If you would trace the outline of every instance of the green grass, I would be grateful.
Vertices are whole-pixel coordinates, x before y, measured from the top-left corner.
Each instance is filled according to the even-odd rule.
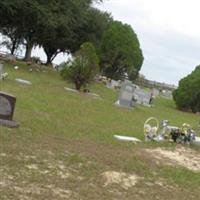
[[[98,178],[100,173],[106,170],[124,171],[128,173],[135,173],[144,177],[144,181],[135,190],[139,190],[144,189],[147,193],[145,182],[150,179],[154,181],[159,178],[163,178],[170,184],[178,184],[184,194],[188,194],[188,186],[190,186],[195,194],[200,194],[198,190],[200,173],[193,173],[185,169],[180,168],[168,167],[164,165],[159,166],[150,158],[142,153],[143,149],[160,147],[175,148],[175,144],[167,143],[158,144],[156,143],[144,143],[136,145],[116,141],[112,136],[116,134],[131,136],[144,140],[143,127],[144,121],[150,117],[155,117],[160,120],[164,119],[168,119],[172,125],[180,126],[184,123],[190,123],[196,130],[199,118],[196,114],[182,112],[177,110],[173,101],[162,98],[158,98],[154,101],[155,106],[151,108],[143,106],[137,106],[134,110],[130,110],[119,108],[113,105],[118,98],[118,94],[101,84],[95,84],[90,87],[91,91],[100,95],[101,99],[95,99],[89,96],[82,94],[78,94],[66,91],[63,87],[73,87],[61,79],[58,73],[45,67],[40,71],[29,72],[25,63],[17,63],[19,70],[14,70],[12,64],[7,64],[5,69],[9,74],[8,79],[0,82],[2,91],[9,93],[17,97],[14,119],[20,123],[20,129],[9,129],[2,127],[0,129],[0,136],[1,152],[10,155],[10,157],[1,159],[1,164],[6,168],[10,169],[10,173],[17,177],[17,182],[21,182],[24,179],[30,183],[41,182],[44,184],[52,183],[56,176],[42,179],[38,174],[24,174],[25,178],[16,176],[17,170],[24,166],[33,162],[33,160],[27,161],[20,161],[16,158],[21,153],[29,155],[35,154],[38,158],[38,165],[43,169],[47,168],[47,164],[43,160],[48,159],[53,162],[63,161],[70,169],[72,165],[77,171],[73,172],[76,176],[83,175],[87,179],[81,184],[86,184],[89,191],[88,183],[94,183]],[[116,199],[123,198],[123,191],[119,191],[122,196],[115,197],[114,194],[107,193],[101,186],[101,181],[96,181],[94,191],[97,191],[97,196],[90,194],[86,195],[87,191],[71,177],[71,182],[67,184],[68,188],[76,190],[77,184],[81,188],[80,192],[82,199],[101,199],[101,195],[106,199]],[[14,80],[20,78],[33,82],[31,86],[21,85]],[[13,191],[5,189],[0,191],[6,199]],[[62,152],[69,151],[73,153],[65,160]],[[56,178],[57,183],[61,188],[65,188],[65,183]],[[149,199],[155,199],[153,194],[157,193],[162,197],[158,190],[154,187],[152,196]],[[177,188],[174,199],[178,199],[182,197]],[[48,151],[52,152],[56,157],[48,157]],[[77,166],[82,162],[82,167],[79,172]],[[139,199],[148,199],[139,194]],[[165,194],[167,200],[167,192],[163,190],[159,190]],[[39,197],[33,195],[33,198],[38,199]],[[127,195],[124,199],[131,199]],[[41,199],[46,197],[44,194]],[[196,146],[195,149],[200,150]],[[97,188],[101,188],[99,192]],[[21,185],[22,188],[26,186]]]

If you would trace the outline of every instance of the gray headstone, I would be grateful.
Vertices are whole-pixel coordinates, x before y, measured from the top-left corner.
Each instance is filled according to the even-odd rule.
[[[13,118],[14,111],[16,99],[17,98],[13,96],[2,92],[0,92],[0,119],[5,120],[10,120],[10,122]]]
[[[135,88],[132,84],[132,83],[125,82],[127,83],[123,83],[121,87],[119,101],[119,105],[121,106],[130,108],[133,107],[133,95]]]
[[[153,96],[155,97],[159,96],[160,92],[158,89],[154,88],[153,87],[152,92]]]
[[[172,99],[173,98],[172,95],[172,91],[168,90],[163,90],[162,92],[162,96],[166,98]]]
[[[140,89],[136,89],[134,93],[134,96],[137,101],[137,103],[145,105],[149,105],[151,96],[151,93],[150,92],[146,92],[146,91]]]
[[[3,69],[3,65],[4,64],[0,63],[0,78],[4,72]]]

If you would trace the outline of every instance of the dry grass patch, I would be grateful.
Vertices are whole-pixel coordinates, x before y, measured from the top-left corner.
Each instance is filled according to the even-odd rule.
[[[114,184],[119,184],[122,188],[127,189],[128,189],[136,185],[140,178],[140,177],[137,176],[133,174],[130,175],[122,172],[111,171],[107,171],[107,172],[102,173],[102,176],[105,180],[105,186],[108,186]]]
[[[177,147],[174,151],[161,148],[151,149],[145,150],[148,152],[155,158],[159,160],[167,160],[169,165],[170,164],[179,165],[184,167],[195,172],[200,172],[200,156],[199,152],[196,151],[188,148],[182,147]]]

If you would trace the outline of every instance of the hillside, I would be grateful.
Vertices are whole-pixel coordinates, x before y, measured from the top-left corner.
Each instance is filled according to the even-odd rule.
[[[15,70],[10,64],[6,64],[5,70],[9,75],[5,81],[1,81],[1,90],[16,96],[17,100],[14,119],[20,123],[20,129],[0,128],[0,156],[1,168],[0,193],[1,199],[110,199],[153,199],[199,199],[200,193],[199,189],[200,181],[200,165],[199,148],[172,144],[173,143],[145,143],[137,144],[118,142],[112,136],[116,134],[131,136],[144,140],[143,127],[144,121],[151,116],[157,117],[159,120],[168,119],[172,125],[181,126],[184,122],[191,124],[196,130],[200,118],[194,114],[177,111],[175,105],[171,100],[160,98],[156,99],[155,106],[151,108],[140,106],[131,111],[117,107],[113,105],[119,95],[101,84],[91,85],[91,91],[99,95],[100,99],[88,95],[70,92],[63,89],[68,85],[60,77],[58,73],[45,67],[41,69],[30,72],[24,63],[18,63],[19,69]],[[33,82],[31,86],[23,85],[16,82],[16,77]],[[176,160],[171,159],[177,155],[181,156]]]

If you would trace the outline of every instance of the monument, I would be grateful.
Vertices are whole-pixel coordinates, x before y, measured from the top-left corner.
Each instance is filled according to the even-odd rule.
[[[133,96],[133,95],[135,88],[133,84],[128,82],[126,82],[122,84],[119,97],[119,100],[116,105],[123,107],[130,108],[134,107],[135,102]]]
[[[8,75],[8,73],[4,73],[3,65],[4,64],[0,63],[0,80],[4,80]]]
[[[19,123],[12,121],[13,119],[14,112],[16,100],[16,97],[13,96],[6,93],[0,91],[0,125],[5,126],[11,128],[15,128],[19,127]]]
[[[146,92],[146,91],[140,89],[136,89],[134,93],[134,96],[137,101],[138,104],[141,104],[146,106],[150,106],[151,93],[150,92]]]

